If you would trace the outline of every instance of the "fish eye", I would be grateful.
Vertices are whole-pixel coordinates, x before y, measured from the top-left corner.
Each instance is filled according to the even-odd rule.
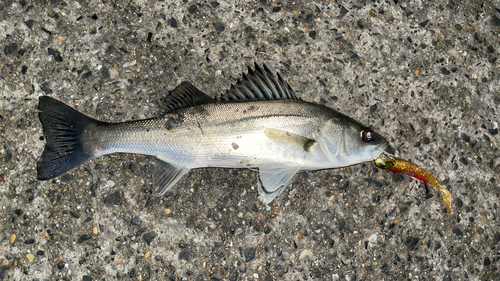
[[[369,129],[365,129],[361,131],[361,137],[364,142],[370,142],[375,138],[373,130]]]

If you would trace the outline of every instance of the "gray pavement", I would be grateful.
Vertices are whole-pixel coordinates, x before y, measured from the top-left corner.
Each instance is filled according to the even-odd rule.
[[[500,89],[499,80],[500,4],[496,1],[251,1],[101,1],[0,1],[0,280],[443,280],[500,280],[499,155]],[[430,187],[414,179],[378,169],[371,163],[341,169],[299,173],[285,192],[268,206],[257,200],[257,171],[213,168],[193,170],[163,199],[152,195],[149,159],[140,155],[116,155],[99,158],[51,181],[36,181],[36,161],[45,146],[36,108],[39,95],[50,95],[95,118],[112,122],[159,116],[161,98],[182,81],[188,81],[213,97],[227,90],[254,61],[280,73],[302,99],[328,105],[383,133],[397,150],[397,154],[430,170],[451,189],[454,198],[451,215],[445,213],[441,196]]]

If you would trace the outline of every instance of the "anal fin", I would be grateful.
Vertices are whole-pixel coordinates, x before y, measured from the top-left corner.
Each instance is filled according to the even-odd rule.
[[[167,191],[171,189],[182,177],[188,173],[190,169],[184,167],[170,164],[157,158],[156,157],[154,165],[153,180],[154,193],[155,193],[161,196],[165,195]]]
[[[289,184],[294,175],[299,171],[301,167],[295,166],[280,165],[276,163],[259,166],[260,185],[258,187],[259,194],[259,198],[263,203],[268,204],[275,198],[281,194]]]

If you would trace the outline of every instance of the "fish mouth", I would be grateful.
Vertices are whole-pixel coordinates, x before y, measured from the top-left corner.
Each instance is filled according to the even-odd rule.
[[[395,149],[390,145],[388,145],[385,150],[385,152],[381,154],[381,156],[385,153],[390,155],[393,156],[394,156],[395,152]]]
[[[384,145],[380,146],[373,147],[371,148],[368,153],[370,158],[374,161],[379,158],[383,157],[388,158],[394,158],[394,156],[395,150],[389,145],[386,146]]]

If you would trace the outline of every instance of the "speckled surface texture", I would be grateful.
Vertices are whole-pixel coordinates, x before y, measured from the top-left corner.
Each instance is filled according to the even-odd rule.
[[[267,0],[234,2],[218,1],[28,1],[0,1],[0,280],[419,280],[499,280],[500,254],[500,159],[499,115],[500,111],[499,61],[500,7],[499,1],[312,1],[280,2]],[[164,199],[152,196],[149,159],[139,155],[116,155],[99,158],[51,181],[37,182],[35,167],[44,145],[36,109],[38,96],[50,95],[97,119],[114,122],[158,116],[160,99],[182,81],[189,81],[213,97],[223,92],[255,61],[281,73],[302,99],[328,105],[386,134],[400,157],[411,160],[435,173],[451,190],[454,197],[452,215],[446,215],[440,194],[414,179],[377,169],[372,163],[341,169],[297,174],[289,188],[268,207],[258,201],[255,170],[203,169],[191,171]]]

